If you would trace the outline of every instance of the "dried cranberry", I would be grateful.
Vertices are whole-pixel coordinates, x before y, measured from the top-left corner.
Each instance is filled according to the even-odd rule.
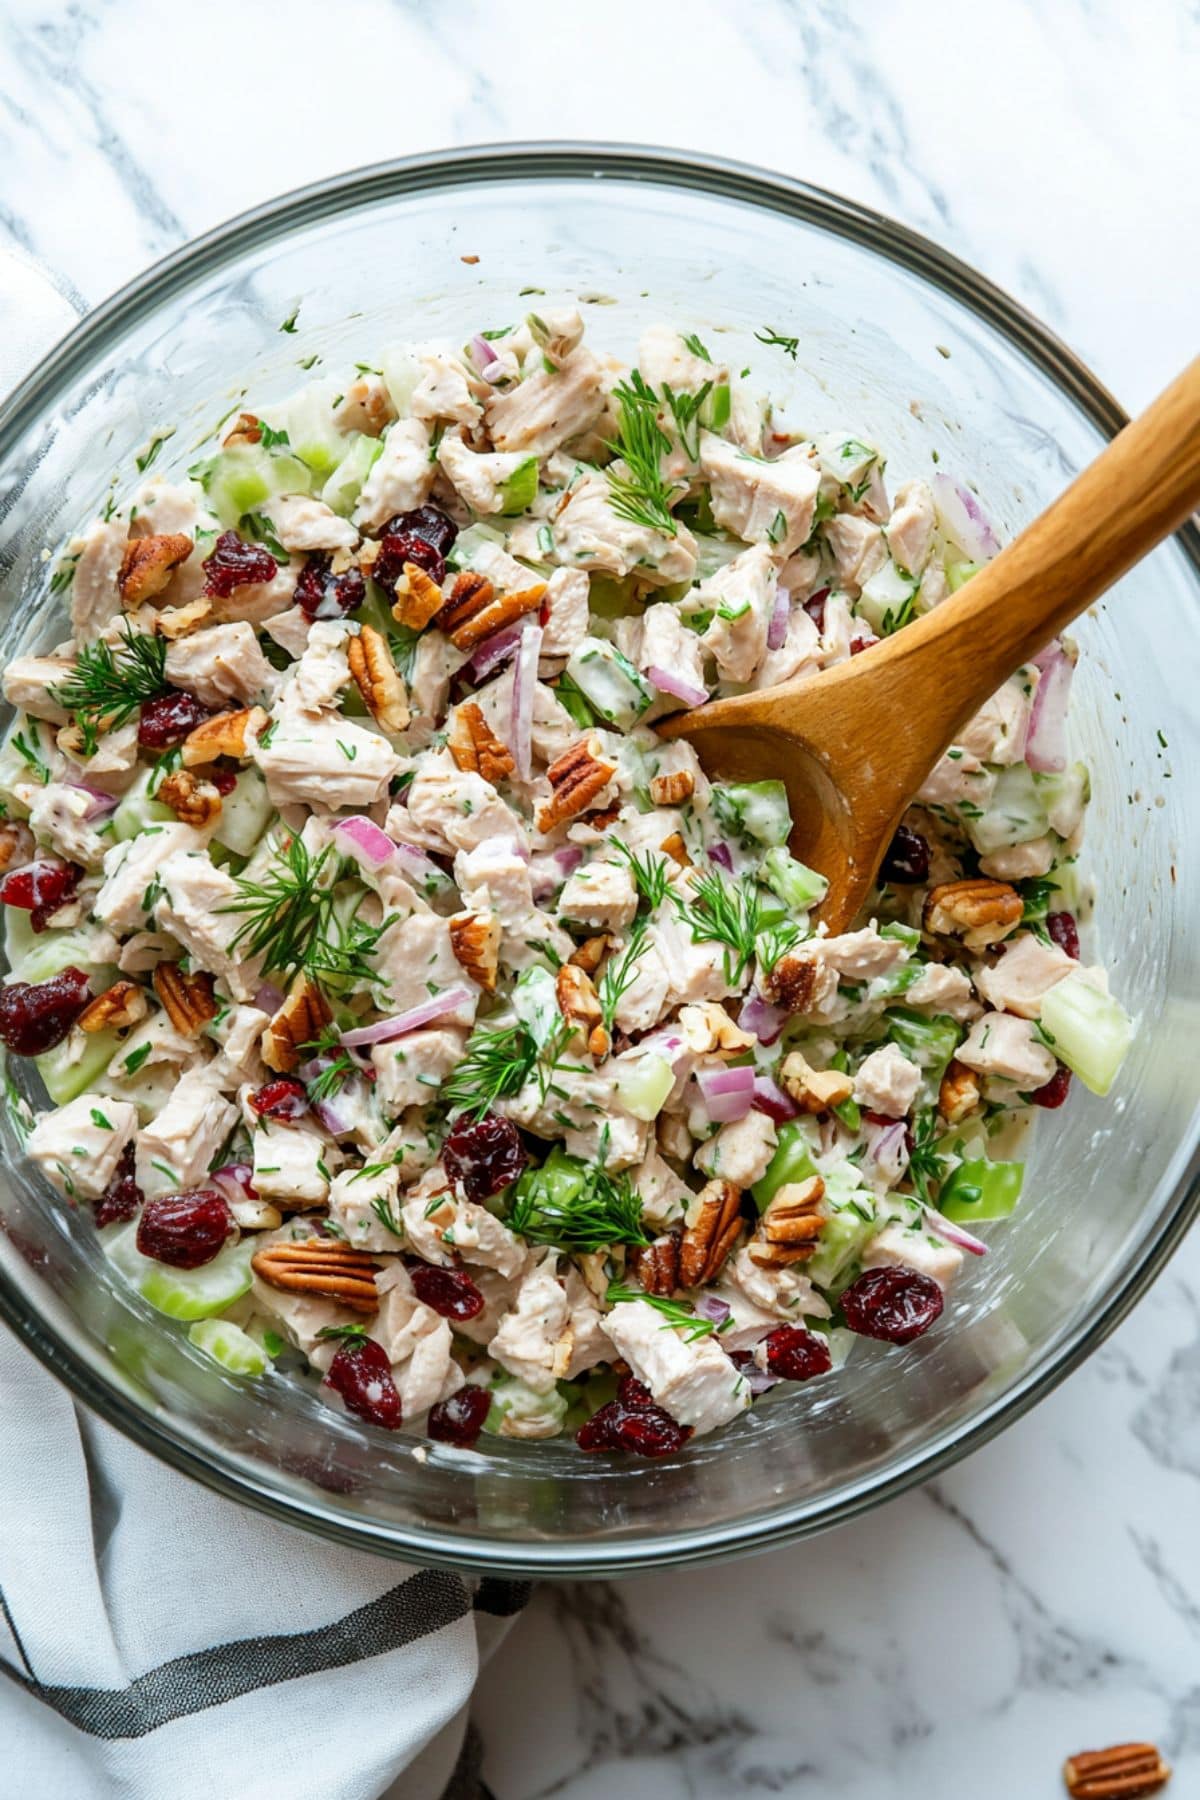
[[[1053,1075],[1044,1085],[1027,1096],[1030,1104],[1046,1109],[1058,1109],[1067,1098],[1071,1080],[1071,1074],[1068,1068],[1060,1064]]]
[[[421,536],[407,531],[387,531],[380,540],[379,550],[371,570],[373,578],[390,596],[394,595],[396,583],[403,572],[404,563],[410,562],[424,569],[439,586],[445,580],[446,566],[442,553]]]
[[[1068,956],[1075,960],[1080,960],[1080,943],[1077,925],[1073,914],[1067,911],[1048,913],[1046,920],[1046,929],[1053,942],[1057,944]]]
[[[303,1082],[293,1077],[283,1076],[269,1081],[249,1096],[249,1105],[258,1116],[286,1122],[294,1121],[304,1116],[309,1110],[307,1091]]]
[[[765,1338],[766,1366],[768,1372],[789,1381],[804,1381],[828,1372],[833,1364],[828,1344],[824,1338],[799,1326],[781,1325],[770,1332]]]
[[[102,1228],[112,1223],[133,1217],[143,1203],[144,1196],[135,1179],[135,1146],[130,1142],[123,1151],[113,1177],[105,1191],[94,1203],[94,1216],[96,1227]]]
[[[138,742],[142,748],[158,752],[176,747],[182,743],[197,726],[213,716],[212,710],[201,703],[193,694],[172,690],[143,704],[140,711]]]
[[[882,861],[880,874],[885,882],[907,884],[923,882],[928,876],[931,858],[930,846],[926,838],[901,823],[894,834]]]
[[[618,1386],[616,1398],[619,1404],[629,1410],[643,1410],[656,1408],[656,1404],[650,1391],[645,1385],[631,1374],[622,1378]]]
[[[272,554],[260,546],[246,543],[235,531],[229,530],[219,537],[213,550],[202,564],[205,575],[204,595],[226,599],[238,586],[270,582],[276,577],[278,566]]]
[[[924,1333],[942,1313],[944,1301],[941,1288],[930,1276],[902,1265],[873,1268],[862,1273],[842,1294],[841,1301],[847,1327],[856,1334],[900,1345],[909,1343]]]
[[[177,1268],[194,1269],[210,1262],[219,1252],[235,1227],[232,1213],[223,1195],[214,1189],[203,1189],[153,1197],[146,1201],[137,1229],[136,1248],[145,1256]]]
[[[221,795],[226,796],[233,791],[237,784],[238,772],[235,767],[225,764],[216,764],[205,770],[206,778],[211,781]]]
[[[484,1296],[471,1278],[459,1269],[437,1267],[419,1262],[409,1264],[409,1271],[417,1298],[441,1316],[458,1321],[465,1321],[475,1317],[485,1308]]]
[[[92,998],[87,975],[77,968],[69,966],[40,984],[17,982],[0,988],[0,1040],[17,1055],[28,1057],[40,1055],[61,1043]]]
[[[617,1399],[601,1407],[576,1433],[576,1444],[585,1451],[624,1450],[648,1458],[658,1458],[679,1451],[692,1435],[692,1428],[682,1426],[647,1396],[646,1402],[631,1404],[622,1401],[619,1394]]]
[[[384,527],[384,534],[411,534],[421,539],[445,557],[458,537],[459,527],[446,513],[434,505],[427,504],[393,516]]]
[[[459,1183],[470,1201],[481,1203],[516,1181],[524,1170],[528,1159],[516,1128],[509,1120],[490,1114],[477,1121],[461,1120],[449,1133],[443,1144],[443,1163],[451,1179]]]
[[[42,932],[53,914],[73,896],[84,873],[79,865],[50,859],[33,862],[5,876],[0,883],[0,903],[31,912],[31,927],[36,934]]]
[[[851,657],[856,656],[874,646],[879,640],[873,636],[867,637],[857,635],[850,640],[849,651]]]
[[[340,1394],[348,1410],[370,1423],[389,1429],[396,1429],[402,1422],[402,1407],[387,1355],[382,1345],[369,1337],[355,1335],[344,1338],[334,1355],[326,1377],[327,1384]]]
[[[491,1399],[486,1389],[476,1384],[468,1383],[447,1399],[434,1405],[428,1414],[428,1433],[431,1438],[466,1448],[473,1446],[479,1437],[490,1409]]]
[[[310,555],[296,585],[293,599],[309,619],[337,619],[345,616],[362,604],[366,596],[365,580],[360,568],[353,566],[336,575],[331,570],[331,555],[320,552]]]
[[[825,609],[830,590],[826,587],[813,594],[804,604],[804,609],[813,621],[819,633],[823,634],[825,629]]]

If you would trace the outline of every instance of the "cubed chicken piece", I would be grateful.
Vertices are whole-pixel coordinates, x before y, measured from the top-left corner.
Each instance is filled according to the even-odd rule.
[[[620,579],[636,570],[641,579],[658,587],[692,580],[696,567],[696,543],[687,525],[679,523],[673,536],[619,515],[612,507],[612,489],[606,474],[592,470],[573,486],[568,500],[553,524],[554,557],[561,566],[611,574]]]
[[[470,1272],[471,1278],[484,1299],[484,1309],[468,1321],[455,1321],[456,1334],[482,1346],[487,1347],[505,1314],[513,1308],[524,1267],[516,1278],[504,1277],[494,1270],[474,1264]]]
[[[59,724],[65,723],[71,715],[53,696],[53,691],[71,676],[74,666],[72,659],[53,655],[17,657],[9,661],[3,673],[3,693],[9,704],[33,717]]]
[[[99,835],[88,820],[93,804],[92,796],[82,788],[52,782],[34,789],[29,800],[29,824],[39,843],[50,847],[68,860],[90,868],[99,867],[111,841]]]
[[[67,550],[68,561],[74,559],[70,589],[72,637],[80,644],[90,643],[103,634],[107,625],[122,612],[117,579],[127,543],[128,529],[125,521],[115,518],[109,521],[93,523],[81,537],[72,541]]]
[[[275,536],[282,547],[290,553],[305,553],[324,550],[352,549],[359,543],[359,534],[350,521],[339,516],[323,501],[308,496],[292,495],[277,498],[267,503],[264,509],[273,525]]]
[[[918,792],[917,799],[928,805],[954,808],[965,802],[968,806],[986,811],[995,788],[996,776],[975,757],[958,746],[952,746],[928,775]]]
[[[749,683],[766,655],[767,636],[775,601],[776,571],[765,548],[756,548],[744,552],[700,586],[693,598],[696,605],[712,609],[714,616],[702,636],[703,645],[714,656],[721,674],[730,681]]]
[[[633,1173],[632,1183],[641,1200],[643,1217],[653,1226],[663,1227],[679,1222],[693,1197],[692,1191],[664,1159],[657,1149],[651,1149],[642,1163]]]
[[[1031,711],[1030,696],[1033,690],[1033,671],[1029,671],[1024,681],[1019,673],[1008,681],[988,700],[960,734],[960,747],[980,762],[1004,766],[1020,762],[1024,756]]]
[[[831,1317],[831,1308],[798,1263],[778,1268],[761,1265],[753,1260],[747,1246],[737,1251],[726,1267],[725,1279],[734,1284],[752,1303],[778,1318],[794,1320]]]
[[[1037,1037],[1032,1023],[1010,1014],[992,1011],[986,1013],[974,1023],[968,1036],[955,1052],[957,1060],[982,1075],[995,1077],[1012,1083],[1023,1092],[1033,1091],[1043,1086],[1055,1072],[1056,1060],[1052,1052]]]
[[[557,568],[548,580],[544,606],[550,613],[543,632],[540,655],[547,658],[568,656],[581,645],[588,634],[589,614],[589,577],[581,568]]]
[[[362,1323],[362,1316],[325,1298],[278,1290],[254,1274],[251,1289],[255,1311],[269,1319],[319,1370],[328,1368],[339,1346],[338,1340],[322,1335],[328,1330]],[[255,1241],[256,1251],[278,1242],[293,1243],[297,1228],[290,1221],[283,1229],[258,1236]]]
[[[456,649],[447,637],[434,629],[427,629],[418,640],[408,683],[411,716],[410,741],[421,742],[418,732],[427,735],[444,717],[451,678],[466,660],[464,653]]]
[[[292,608],[297,580],[304,566],[304,559],[293,555],[288,563],[277,567],[275,575],[267,581],[236,586],[229,595],[212,599],[213,617],[220,622],[243,621],[258,626],[273,620]]]
[[[1010,882],[1043,877],[1049,873],[1062,850],[1062,842],[1057,836],[1044,835],[1013,846],[1004,846],[980,857],[980,872],[995,879]]]
[[[232,701],[243,707],[264,699],[269,703],[278,689],[280,677],[262,653],[253,626],[244,620],[204,629],[169,644],[166,655],[166,678],[171,684],[194,694],[204,705],[217,709]]]
[[[622,1109],[610,1086],[605,1110],[592,1113],[585,1123],[562,1130],[564,1148],[569,1154],[591,1164],[602,1156],[605,1168],[612,1173],[635,1167],[645,1159],[651,1135],[651,1127]]]
[[[821,641],[815,623],[801,605],[795,605],[789,614],[784,641],[776,650],[768,649],[754,678],[753,685],[757,690],[773,687],[787,680],[819,672],[821,665]]]
[[[753,1110],[740,1119],[720,1126],[716,1133],[701,1146],[694,1158],[695,1165],[710,1177],[725,1179],[740,1188],[749,1188],[764,1175],[778,1142],[778,1135],[774,1122],[763,1113]]]
[[[161,1066],[180,1073],[208,1060],[209,1040],[182,1033],[173,1025],[165,1011],[155,1011],[125,1038],[109,1066],[108,1078],[118,1081],[137,1081],[146,1070]]]
[[[1016,934],[1004,947],[994,967],[981,966],[976,973],[975,984],[981,996],[995,1009],[1027,1019],[1040,1017],[1043,1000],[1051,988],[1077,968],[1078,964],[1055,943],[1042,943],[1032,932]]]
[[[926,1009],[935,1014],[944,1014],[958,1021],[964,1021],[977,1015],[980,1009],[974,996],[970,979],[963,970],[946,965],[930,964],[921,969],[919,976],[904,993],[904,1004],[911,1008]]]
[[[264,632],[294,660],[298,661],[304,654],[314,623],[301,607],[295,606],[287,609],[265,623]]]
[[[661,958],[668,977],[670,1004],[677,1005],[706,1000],[720,1000],[738,991],[738,984],[730,979],[726,969],[725,946],[717,943],[693,941],[690,927],[675,914],[662,910],[650,928],[648,937]]]
[[[901,1052],[896,1045],[888,1043],[873,1051],[864,1059],[855,1076],[854,1099],[867,1109],[897,1119],[905,1117],[913,1104],[921,1081],[921,1069]]]
[[[928,1228],[912,1229],[893,1221],[866,1244],[861,1258],[863,1268],[903,1267],[931,1277],[944,1291],[949,1288],[962,1266],[963,1252],[953,1245],[931,1238]]]
[[[422,375],[413,392],[411,406],[413,418],[431,423],[441,420],[451,420],[461,425],[473,426],[480,420],[482,409],[480,402],[475,398],[467,372],[462,363],[443,351],[436,349],[428,349],[420,354]]]
[[[465,1040],[464,1032],[440,1026],[409,1032],[399,1039],[373,1046],[371,1056],[377,1077],[374,1091],[386,1117],[393,1118],[409,1107],[429,1104],[435,1098],[440,1087],[461,1061]]]
[[[135,718],[115,730],[101,733],[97,740],[96,749],[87,760],[87,772],[90,779],[113,774],[122,774],[133,769],[138,759],[138,720]],[[111,791],[124,787],[125,783],[111,783]]]
[[[428,836],[439,837],[446,849],[472,850],[490,838],[500,837],[523,844],[525,832],[520,820],[489,783],[476,773],[460,771],[446,752],[426,758],[408,790],[407,801],[410,817]]]
[[[227,909],[241,896],[238,884],[225,870],[215,866],[206,852],[175,850],[157,869],[159,894],[154,907],[155,921],[187,950],[199,967],[214,974],[237,1001],[251,1000],[261,980],[261,957],[250,957],[235,941],[245,922],[245,916]]]
[[[570,1309],[564,1287],[556,1275],[557,1254],[552,1252],[524,1276],[514,1309],[506,1314],[489,1346],[489,1355],[509,1372],[525,1382],[536,1393],[549,1393],[564,1375],[571,1361],[573,1339],[569,1327]]]
[[[237,1109],[212,1083],[193,1071],[179,1079],[165,1107],[138,1134],[136,1150],[136,1181],[147,1196],[201,1188],[215,1158],[238,1121]]]
[[[358,431],[375,438],[396,418],[396,412],[386,382],[380,374],[370,373],[361,376],[349,385],[339,405],[333,409],[333,421],[336,429],[348,435]]]
[[[812,533],[815,507],[820,485],[820,473],[805,447],[800,445],[767,463],[738,449],[734,444],[709,432],[702,432],[700,440],[700,467],[703,478],[710,484],[713,516],[717,523],[745,542],[765,545],[778,563],[805,544]]]
[[[840,512],[827,520],[823,527],[823,535],[832,553],[838,585],[849,590],[860,590],[867,580],[882,568],[887,559],[888,551],[881,527],[858,515]]]
[[[112,1181],[122,1154],[137,1128],[137,1108],[131,1103],[87,1092],[52,1112],[42,1114],[26,1142],[26,1154],[60,1192],[70,1198],[99,1198]]]
[[[116,844],[106,851],[103,860],[104,880],[92,904],[93,916],[120,936],[135,931],[145,920],[149,909],[142,902],[153,899],[152,885],[161,866],[176,852],[202,850],[204,842],[202,835],[192,828],[181,823],[163,823],[157,828]]]
[[[431,433],[428,425],[418,418],[409,418],[390,425],[383,440],[383,448],[364,482],[353,516],[353,522],[360,530],[375,531],[397,514],[424,504],[432,488],[437,466],[430,458]]]
[[[448,919],[431,913],[416,913],[390,926],[379,939],[375,959],[381,984],[386,988],[388,1012],[397,1013],[428,1003],[432,995],[454,988],[464,988],[470,997],[439,1022],[443,1029],[450,1024],[468,1026],[473,1019],[480,990],[454,957]]]
[[[454,1228],[456,1221],[456,1204],[441,1164],[434,1164],[401,1207],[401,1217],[408,1245],[425,1261],[439,1267],[450,1267],[454,1261]],[[443,1236],[447,1231],[450,1235],[448,1242]]]
[[[638,343],[637,366],[648,385],[660,393],[666,384],[677,394],[696,394],[707,382],[716,385],[727,378],[728,372],[725,364],[717,364],[696,354],[679,332],[669,325],[654,325],[643,332]]]
[[[574,942],[549,914],[534,904],[530,866],[513,840],[500,838],[483,842],[472,851],[457,855],[454,874],[466,905],[478,914],[492,914],[501,926],[500,962],[510,975],[536,965],[558,967],[574,953]]]
[[[699,1436],[731,1421],[749,1406],[750,1390],[712,1334],[689,1342],[683,1332],[664,1327],[660,1313],[641,1300],[618,1304],[605,1317],[605,1329],[620,1355],[628,1362],[635,1377],[649,1388],[653,1398],[681,1425],[690,1426]]]
[[[882,937],[873,924],[858,930],[827,937],[805,945],[805,949],[818,952],[825,963],[837,972],[840,978],[853,982],[866,981],[887,973],[907,955],[901,940]]]
[[[289,720],[299,713],[317,715],[338,705],[340,697],[351,679],[346,646],[351,633],[345,621],[315,621],[306,635],[304,648],[286,690],[286,712]]]
[[[619,996],[613,1021],[620,1030],[629,1033],[648,1030],[654,1026],[671,1005],[672,975],[666,960],[655,943],[649,942],[634,963],[632,979]]]
[[[306,718],[284,718],[265,744],[261,739],[253,746],[253,758],[265,777],[271,802],[278,807],[299,802],[326,811],[345,809],[361,812],[385,797],[388,785],[401,766],[397,754],[382,736],[338,716]]]
[[[889,508],[883,476],[884,460],[877,449],[842,431],[835,431],[819,435],[814,445],[818,463],[826,478],[826,487],[844,510],[851,510],[877,522],[887,519]]]
[[[453,1203],[453,1246],[458,1255],[473,1268],[477,1266],[492,1270],[505,1279],[514,1280],[523,1274],[528,1260],[528,1252],[523,1244],[507,1226],[483,1205],[457,1197]]]
[[[438,449],[438,460],[447,477],[457,492],[474,512],[481,515],[492,515],[505,511],[508,498],[506,487],[518,470],[530,462],[530,454],[524,451],[479,453],[469,448],[459,430],[445,432]]]
[[[658,602],[647,608],[643,616],[639,665],[646,673],[655,668],[668,673],[698,690],[707,689],[701,636],[683,625],[676,606],[667,602]],[[663,702],[673,708],[685,704],[670,694],[661,694]]]
[[[486,405],[486,423],[494,445],[499,451],[532,453],[542,458],[589,428],[601,414],[605,401],[602,366],[591,352],[580,345],[553,372],[540,367],[511,389],[493,392]]]
[[[932,549],[936,523],[933,496],[928,484],[921,480],[909,480],[897,489],[886,527],[887,544],[894,562],[912,577],[921,576],[928,562]]]
[[[269,1021],[270,1015],[256,1006],[236,1005],[223,1010],[210,1028],[213,1036],[221,1047],[221,1053],[212,1066],[212,1076],[224,1090],[233,1090],[247,1082],[257,1086],[266,1079],[266,1071],[260,1053],[261,1036]]]
[[[607,1363],[611,1357],[612,1348],[597,1301],[576,1268],[569,1265],[563,1278],[569,1312],[567,1324],[571,1340],[570,1358],[564,1373],[564,1379],[573,1380],[600,1363]]]
[[[453,1333],[448,1320],[432,1314],[428,1328],[417,1339],[407,1360],[400,1367],[393,1366],[393,1377],[399,1395],[403,1419],[410,1422],[426,1412],[435,1404],[446,1399],[464,1385],[465,1375],[453,1356]]]
[[[631,922],[637,909],[638,899],[628,864],[609,861],[595,861],[583,865],[570,876],[564,886],[558,905],[561,916],[596,931],[618,931]]]
[[[324,1139],[298,1125],[288,1125],[262,1121],[252,1135],[253,1185],[262,1197],[273,1200],[284,1209],[301,1210],[325,1203],[330,1191],[329,1159],[334,1153]]]

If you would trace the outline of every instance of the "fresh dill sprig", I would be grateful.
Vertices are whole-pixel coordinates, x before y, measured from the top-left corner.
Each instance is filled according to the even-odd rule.
[[[685,1304],[615,1282],[609,1284],[605,1299],[611,1307],[621,1303],[642,1302],[652,1307],[664,1317],[664,1329],[685,1327],[685,1341],[690,1342],[716,1332],[719,1328],[716,1322],[697,1316],[691,1308]]]
[[[373,1210],[380,1222],[389,1232],[402,1239],[405,1235],[405,1228],[402,1222],[397,1219],[384,1195],[377,1195],[372,1198],[370,1203]]]
[[[528,1026],[519,1021],[509,1026],[478,1026],[468,1038],[462,1058],[441,1090],[441,1097],[454,1108],[480,1118],[499,1100],[517,1093],[533,1073],[539,1057],[539,1046]]]
[[[368,959],[391,919],[370,927],[355,917],[343,921],[335,907],[335,886],[354,866],[351,859],[340,856],[329,844],[315,857],[299,837],[293,837],[284,845],[272,844],[276,864],[258,881],[237,877],[238,897],[221,908],[221,912],[247,915],[231,944],[251,956],[263,955],[262,974],[279,971],[289,978],[302,970],[316,979],[333,978],[342,981],[371,981],[375,975]]]
[[[670,865],[665,855],[656,857],[653,851],[635,853],[623,840],[614,839],[611,846],[627,863],[633,882],[641,901],[645,903],[648,912],[653,914],[661,905],[668,891]]]
[[[707,348],[695,333],[682,334],[682,341],[691,354],[711,365],[712,359]]]
[[[674,420],[683,450],[689,459],[694,462],[699,461],[699,434],[698,415],[712,388],[712,381],[706,381],[696,394],[676,394],[668,384],[664,384],[663,391],[664,398]],[[689,431],[694,434],[689,442]]]
[[[557,1184],[539,1168],[520,1177],[506,1222],[510,1230],[532,1244],[551,1245],[575,1254],[590,1254],[617,1244],[644,1246],[651,1241],[642,1219],[642,1202],[627,1171],[613,1176],[600,1167],[590,1167],[579,1191],[556,1190]]]
[[[658,397],[635,368],[628,382],[619,383],[612,392],[619,412],[618,438],[607,445],[624,466],[624,474],[614,467],[606,469],[612,510],[619,516],[650,530],[674,536],[678,529],[668,507],[678,485],[664,479],[661,460],[672,451],[671,440],[660,424]]]
[[[627,944],[619,955],[610,956],[604,967],[597,989],[597,997],[601,1010],[604,1029],[611,1034],[620,1000],[636,979],[638,972],[638,963],[644,948],[647,926],[646,917],[638,916],[631,927]]]
[[[769,327],[765,327],[760,331],[755,333],[756,340],[768,346],[778,346],[794,361],[798,358],[799,337],[790,337],[779,334]]]
[[[758,937],[756,947],[758,960],[763,968],[769,970],[805,936],[804,928],[792,921],[782,921],[763,930]]]
[[[692,877],[692,898],[686,899],[676,892],[673,896],[681,917],[691,927],[693,942],[717,942],[725,946],[725,977],[731,983],[740,983],[756,953],[757,942],[762,930],[761,896],[753,881],[730,882],[714,867]]]
[[[99,732],[115,730],[130,721],[143,703],[155,698],[166,690],[165,664],[168,640],[160,636],[135,633],[127,623],[122,631],[122,645],[116,649],[102,639],[81,647],[70,675],[49,693],[61,706],[73,713],[92,749]]]
[[[937,1206],[930,1190],[931,1184],[940,1185],[946,1173],[947,1158],[936,1151],[937,1132],[934,1109],[928,1108],[914,1119],[912,1148],[909,1155],[908,1174],[914,1188],[922,1203],[931,1207]]]
[[[31,724],[29,742],[21,731],[14,733],[11,741],[14,748],[42,785],[48,785],[51,779],[51,769],[39,752],[41,740],[35,729]]]
[[[317,1104],[328,1100],[336,1094],[348,1078],[358,1072],[358,1066],[348,1052],[343,1050],[338,1052],[313,1080],[307,1083],[307,1092],[310,1103]]]

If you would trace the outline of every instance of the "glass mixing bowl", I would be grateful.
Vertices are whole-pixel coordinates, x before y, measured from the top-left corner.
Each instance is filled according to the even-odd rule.
[[[1160,1271],[1196,1209],[1200,803],[1185,770],[1196,751],[1200,661],[1200,539],[1189,529],[1145,561],[1083,622],[1073,727],[1095,783],[1085,856],[1096,887],[1095,943],[1141,1027],[1114,1094],[1104,1103],[1076,1089],[1066,1110],[1038,1120],[1023,1206],[954,1294],[936,1331],[904,1351],[864,1344],[837,1379],[771,1395],[731,1430],[696,1442],[676,1461],[649,1464],[583,1457],[569,1441],[525,1444],[488,1438],[471,1454],[367,1429],[281,1378],[235,1384],[111,1277],[89,1225],[25,1177],[10,1120],[0,1183],[0,1313],[87,1405],[176,1467],[277,1517],[366,1549],[476,1569],[596,1574],[713,1557],[813,1532],[879,1503],[979,1445],[1045,1393],[1106,1336]],[[1004,295],[934,246],[866,210],[796,182],[726,163],[638,150],[541,146],[476,149],[404,161],[331,180],[242,217],[162,262],[92,314],[49,356],[0,411],[0,562],[4,653],[59,637],[43,557],[102,505],[114,470],[126,474],[157,428],[175,425],[154,466],[184,470],[198,442],[248,386],[256,397],[280,397],[303,378],[296,362],[316,352],[336,371],[395,337],[469,334],[519,318],[535,295],[581,302],[592,340],[628,357],[644,325],[665,319],[719,340],[721,355],[788,400],[790,416],[816,431],[843,426],[886,447],[894,480],[940,468],[973,481],[1004,533],[1036,514],[1122,424],[1121,410],[1071,354]],[[754,341],[764,324],[800,339],[797,359]]]

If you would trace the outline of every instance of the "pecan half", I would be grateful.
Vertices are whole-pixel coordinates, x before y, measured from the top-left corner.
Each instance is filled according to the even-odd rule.
[[[320,987],[307,975],[299,974],[293,980],[284,1003],[273,1016],[262,1037],[262,1057],[267,1066],[277,1073],[291,1072],[301,1060],[303,1046],[313,1042],[332,1019],[332,1010]]]
[[[630,1247],[627,1253],[627,1264],[646,1293],[668,1298],[677,1291],[680,1285],[681,1232],[675,1230],[656,1239],[647,1247]]]
[[[690,1288],[712,1281],[725,1262],[741,1229],[741,1190],[728,1181],[719,1178],[709,1181],[688,1211],[692,1221],[685,1228],[680,1245],[679,1276],[682,1286]]]
[[[1100,1750],[1079,1752],[1066,1760],[1063,1771],[1065,1784],[1073,1800],[1130,1800],[1159,1791],[1170,1778],[1171,1770],[1156,1747],[1150,1743],[1134,1742],[1116,1745]]]
[[[174,571],[192,552],[194,541],[182,532],[130,538],[126,543],[118,573],[118,590],[125,609],[132,609],[162,593],[168,585]]]
[[[178,963],[161,962],[154,969],[152,979],[154,989],[174,1028],[184,1035],[191,1036],[216,1015],[217,1007],[213,992],[213,975],[199,969],[186,974]]]
[[[182,639],[198,629],[212,614],[212,604],[208,598],[200,597],[184,606],[164,609],[155,616],[153,623],[153,632],[171,641]]]
[[[781,1006],[791,1013],[802,1013],[812,1005],[816,991],[818,976],[818,966],[812,958],[789,952],[779,958],[771,968],[763,973],[761,980],[764,997],[772,1004]]]
[[[692,866],[692,860],[688,852],[682,835],[678,832],[673,832],[659,846],[660,850],[679,865],[686,868]]]
[[[779,1189],[768,1206],[748,1247],[751,1260],[762,1266],[784,1266],[810,1258],[815,1251],[825,1219],[822,1203],[825,1190],[822,1178],[815,1175],[801,1182],[786,1184]]]
[[[691,797],[695,790],[694,774],[690,770],[682,769],[651,777],[648,788],[652,799],[657,805],[671,805],[680,804]]]
[[[219,713],[197,726],[183,742],[181,758],[184,767],[188,768],[211,763],[222,756],[240,759],[246,757],[247,735],[258,736],[266,725],[268,716],[261,707]]]
[[[495,992],[498,969],[498,956],[502,933],[499,917],[491,911],[482,910],[475,912],[468,911],[453,915],[448,920],[451,949],[456,959],[465,972],[488,993]]]
[[[457,767],[464,772],[474,772],[493,785],[514,771],[515,762],[507,747],[494,735],[477,702],[467,701],[456,708],[447,741],[447,747]]]
[[[982,1095],[980,1079],[976,1073],[956,1059],[952,1059],[943,1076],[939,1087],[938,1110],[949,1125],[955,1125],[979,1106]]]
[[[684,1005],[680,1010],[679,1023],[687,1048],[697,1054],[725,1053],[737,1054],[755,1045],[758,1041],[753,1034],[743,1030],[730,1016],[722,1005],[716,1002],[702,1002]]]
[[[598,970],[607,950],[609,942],[608,934],[602,933],[585,939],[568,959],[570,964],[581,969],[590,976],[594,976]]]
[[[118,1030],[133,1025],[145,1017],[149,1009],[148,999],[143,988],[131,980],[122,979],[91,1001],[75,1023],[85,1032],[94,1033],[109,1029]]]
[[[257,416],[249,412],[242,412],[223,441],[223,447],[258,444],[262,437],[262,423]]]
[[[577,964],[570,962],[561,965],[556,977],[556,995],[559,1009],[565,1021],[573,1025],[587,1029],[599,1022],[603,1016],[595,987],[590,975]]]
[[[222,808],[222,795],[213,782],[189,769],[179,769],[164,777],[160,783],[155,797],[170,808],[181,821],[196,828],[202,828],[212,823],[220,816]]]
[[[546,593],[546,584],[539,582],[513,593],[498,595],[488,580],[470,571],[464,571],[456,580],[449,599],[438,614],[437,623],[459,650],[467,651],[494,633],[541,606]]]
[[[1008,936],[1020,923],[1023,912],[1023,899],[1010,884],[985,878],[970,878],[959,881],[939,884],[929,892],[924,905],[922,921],[924,930],[931,935],[959,937],[967,948],[984,949]]]
[[[439,583],[425,570],[415,563],[406,562],[395,582],[392,612],[397,621],[408,628],[417,631],[423,630],[441,609],[446,598]]]
[[[396,736],[408,728],[411,717],[405,684],[395,665],[389,645],[383,634],[369,624],[363,624],[358,634],[349,638],[346,648],[350,671],[369,711],[385,732]]]
[[[566,750],[546,771],[554,794],[539,807],[536,821],[539,832],[547,833],[557,825],[585,810],[612,778],[615,773],[615,765],[604,761],[600,755],[599,739],[584,736]]]
[[[380,1266],[369,1253],[331,1239],[314,1238],[292,1242],[279,1241],[256,1251],[251,1259],[252,1270],[264,1282],[281,1291],[327,1298],[357,1313],[369,1316],[378,1310],[379,1300],[374,1278]]]
[[[814,1115],[825,1112],[849,1099],[853,1092],[853,1077],[835,1070],[814,1070],[799,1051],[793,1051],[784,1058],[780,1071],[780,1081],[788,1095],[796,1101],[803,1111]]]

